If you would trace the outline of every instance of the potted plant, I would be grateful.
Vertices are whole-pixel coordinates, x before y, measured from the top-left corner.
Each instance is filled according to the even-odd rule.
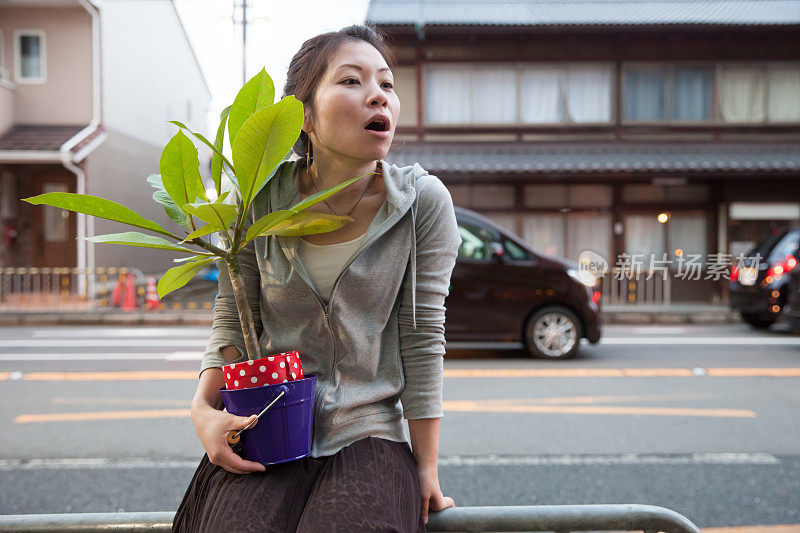
[[[297,351],[263,357],[259,352],[257,336],[238,262],[238,253],[254,239],[269,235],[298,236],[333,231],[354,220],[348,216],[338,216],[307,210],[312,206],[373,172],[352,179],[308,197],[290,208],[269,213],[244,228],[252,202],[261,189],[274,177],[276,168],[288,158],[302,128],[303,105],[292,94],[274,103],[274,83],[263,68],[242,87],[231,105],[223,110],[214,143],[177,121],[168,121],[180,128],[164,148],[160,160],[160,172],[146,179],[156,190],[152,198],[163,206],[165,213],[180,229],[181,236],[111,200],[84,194],[53,192],[23,199],[30,204],[52,206],[118,222],[157,234],[151,235],[135,231],[87,237],[88,241],[167,250],[188,254],[173,261],[181,265],[168,269],[158,282],[158,294],[160,298],[186,284],[207,265],[220,260],[225,264],[233,288],[247,354],[246,369],[227,364],[223,369],[227,386],[220,390],[227,411],[242,416],[257,414],[274,399],[278,390],[283,393],[282,401],[250,431],[243,434],[243,447],[247,458],[269,464],[296,459],[310,454],[314,393],[316,376],[303,376],[301,367],[293,379],[291,369],[277,376],[271,370],[278,359],[284,369],[300,362]],[[211,149],[212,156],[210,172],[215,194],[207,196],[200,173],[197,149],[184,130]],[[231,161],[222,153],[226,126],[232,155]],[[259,371],[274,376],[267,385],[254,378]],[[219,247],[203,237],[219,235]],[[289,423],[282,442],[276,442],[276,432],[282,432]],[[225,202],[234,187],[236,203]],[[239,372],[248,378],[240,383],[236,377]],[[229,178],[223,188],[222,172]]]

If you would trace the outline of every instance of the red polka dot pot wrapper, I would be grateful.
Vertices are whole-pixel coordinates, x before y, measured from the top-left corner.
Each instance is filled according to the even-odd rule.
[[[278,384],[285,382],[299,380],[304,378],[299,352],[295,350],[261,358],[256,360],[249,360],[222,366],[227,391]]]

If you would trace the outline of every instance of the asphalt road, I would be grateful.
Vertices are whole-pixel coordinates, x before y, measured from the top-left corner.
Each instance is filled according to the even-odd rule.
[[[440,478],[443,491],[461,505],[636,503],[664,506],[683,514],[700,527],[800,524],[800,338],[783,331],[760,333],[739,325],[722,326],[607,326],[601,344],[583,346],[578,358],[567,361],[531,361],[521,350],[449,344],[445,368],[445,417],[441,420]],[[203,453],[188,412],[208,328],[167,327],[18,327],[0,329],[0,514],[133,511],[175,511]],[[159,381],[145,373],[157,369],[172,373]]]

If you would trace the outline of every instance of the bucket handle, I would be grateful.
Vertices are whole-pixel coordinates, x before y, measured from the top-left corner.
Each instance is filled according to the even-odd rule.
[[[281,392],[258,414],[255,420],[237,432],[233,430],[230,431],[227,436],[227,440],[230,445],[239,442],[241,433],[249,428],[257,422],[259,418],[271,408],[280,398],[284,396],[288,389],[284,384],[279,387]]]

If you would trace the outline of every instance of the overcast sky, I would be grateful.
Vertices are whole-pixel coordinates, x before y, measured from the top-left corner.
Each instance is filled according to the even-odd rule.
[[[252,22],[247,28],[247,80],[264,67],[274,82],[276,101],[280,99],[289,62],[305,40],[320,33],[337,30],[349,25],[363,22],[367,11],[369,0],[248,0],[248,19]],[[234,0],[174,0],[212,92],[207,133],[213,139],[222,109],[231,103],[242,84],[242,39],[241,24],[233,25],[231,18]],[[241,8],[237,7],[235,15],[237,21],[241,21]],[[236,5],[241,6],[242,0],[237,0]]]

